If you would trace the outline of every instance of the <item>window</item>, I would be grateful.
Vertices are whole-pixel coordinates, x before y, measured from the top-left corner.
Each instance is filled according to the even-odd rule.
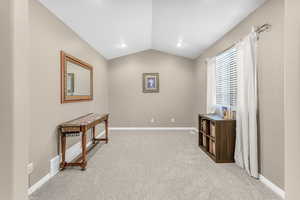
[[[221,54],[216,57],[216,101],[217,105],[228,106],[232,106],[232,107],[236,106],[237,90],[237,50],[236,48],[232,48],[228,50]]]

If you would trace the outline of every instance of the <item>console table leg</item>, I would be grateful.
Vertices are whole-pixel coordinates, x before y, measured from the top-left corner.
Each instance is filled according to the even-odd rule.
[[[86,132],[85,130],[82,134],[82,162],[81,166],[82,170],[85,170],[86,169],[87,161],[87,157],[86,142]]]
[[[92,141],[94,145],[96,142],[95,138],[96,140],[96,129],[94,126],[92,129],[93,138]]]
[[[66,164],[65,160],[66,146],[66,136],[67,135],[63,134],[61,136],[61,145],[62,157],[62,161],[60,167],[62,170],[64,169]]]
[[[105,120],[105,137],[106,141],[105,139],[107,145],[108,141],[108,120]]]

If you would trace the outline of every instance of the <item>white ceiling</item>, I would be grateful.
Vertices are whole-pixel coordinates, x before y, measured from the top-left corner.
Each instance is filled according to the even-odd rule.
[[[81,37],[108,59],[130,54],[149,49],[154,49],[181,56],[192,58],[199,56],[202,52],[234,27],[253,11],[264,3],[267,0],[39,0],[43,4]]]

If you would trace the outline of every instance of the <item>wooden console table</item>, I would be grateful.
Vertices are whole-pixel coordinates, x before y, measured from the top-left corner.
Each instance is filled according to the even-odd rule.
[[[85,170],[87,165],[87,152],[88,154],[87,145],[87,131],[92,128],[93,137],[92,140],[93,143],[92,148],[100,142],[98,141],[104,141],[108,144],[108,122],[109,114],[105,114],[101,115],[100,114],[90,113],[90,114],[83,116],[67,122],[63,123],[59,125],[59,129],[61,138],[61,144],[62,160],[60,164],[60,167],[62,170],[66,168],[64,167],[71,166],[80,166],[82,170]],[[82,140],[82,155],[74,162],[66,162],[65,158],[66,150],[66,137],[69,136],[75,135],[79,135],[81,132]],[[105,123],[105,138],[96,138],[96,131],[95,126],[103,122]]]

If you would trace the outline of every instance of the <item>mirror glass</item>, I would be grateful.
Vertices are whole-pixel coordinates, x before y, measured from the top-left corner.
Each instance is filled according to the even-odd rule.
[[[90,74],[90,70],[87,69],[81,66],[69,61],[67,61],[67,80],[66,82],[67,96],[86,96],[91,95],[91,90],[90,86],[91,79]]]

